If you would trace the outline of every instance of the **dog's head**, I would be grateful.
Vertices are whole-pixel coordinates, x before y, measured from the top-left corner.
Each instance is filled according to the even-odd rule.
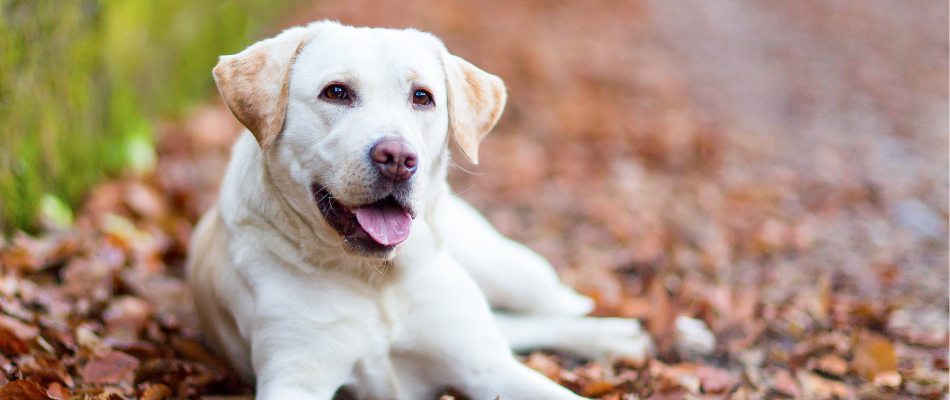
[[[445,175],[449,131],[466,157],[477,164],[479,143],[500,117],[506,97],[502,80],[447,52],[439,40],[428,34],[412,30],[354,28],[331,22],[315,22],[306,27],[291,28],[273,38],[260,41],[237,55],[223,56],[214,70],[215,81],[230,111],[256,136],[273,183],[296,211],[318,229],[335,232],[348,252],[364,256],[390,258],[409,234],[416,214],[425,212]]]

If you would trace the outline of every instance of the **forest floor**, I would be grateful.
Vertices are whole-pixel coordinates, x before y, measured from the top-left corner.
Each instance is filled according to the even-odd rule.
[[[657,354],[648,360],[591,361],[545,351],[520,356],[523,362],[585,397],[610,399],[725,398],[948,398],[948,237],[947,4],[938,13],[914,5],[823,1],[784,3],[750,0],[698,3],[687,9],[668,2],[541,1],[534,5],[496,1],[351,2],[302,6],[292,23],[330,17],[354,25],[421,28],[442,37],[450,51],[505,79],[510,97],[504,118],[482,145],[480,166],[459,163],[449,176],[454,190],[484,213],[501,232],[529,246],[550,260],[565,282],[598,301],[594,315],[639,318],[656,342]],[[0,247],[0,399],[166,399],[248,395],[250,389],[201,344],[190,296],[181,279],[190,231],[202,212],[214,203],[231,145],[243,127],[217,102],[160,125],[155,172],[113,180],[96,188],[70,228],[5,238]],[[716,337],[713,349],[685,345],[682,337],[696,333],[681,323],[701,321]]]

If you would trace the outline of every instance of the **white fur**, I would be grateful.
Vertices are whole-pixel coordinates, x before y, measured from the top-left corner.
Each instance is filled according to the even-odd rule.
[[[449,124],[444,48],[438,40],[421,32],[355,28],[325,22],[308,25],[310,42],[303,44],[291,68],[285,120],[279,137],[262,150],[260,136],[245,133],[235,145],[217,207],[207,212],[196,229],[190,252],[188,277],[207,339],[247,380],[256,382],[257,399],[330,399],[341,386],[347,386],[359,399],[430,399],[449,387],[475,399],[579,399],[574,394],[516,361],[508,344],[520,349],[541,346],[559,348],[592,357],[619,356],[645,357],[652,344],[634,320],[579,317],[592,309],[593,302],[560,283],[550,264],[529,249],[501,236],[470,205],[450,193],[445,181]],[[368,202],[366,183],[374,170],[368,166],[367,150],[378,138],[398,134],[419,152],[418,169],[411,181],[411,204],[416,213],[410,237],[389,254],[374,258],[352,254],[344,248],[340,235],[324,221],[309,188],[315,179],[348,204]],[[344,108],[318,98],[327,83],[344,78],[357,87],[360,103]],[[422,85],[433,93],[435,108],[421,111],[407,104],[413,84]],[[521,314],[493,315],[489,305]]]

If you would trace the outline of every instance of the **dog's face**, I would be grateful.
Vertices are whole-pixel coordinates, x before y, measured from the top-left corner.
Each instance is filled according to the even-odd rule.
[[[320,21],[305,28],[291,28],[276,37],[257,43],[238,55],[223,57],[214,71],[218,86],[231,111],[258,138],[275,186],[294,209],[317,229],[333,233],[321,237],[337,237],[348,252],[362,256],[390,258],[411,232],[413,219],[428,207],[435,185],[444,178],[449,130],[469,160],[477,163],[477,145],[499,118],[506,96],[501,80],[446,52],[442,43],[430,35],[411,30],[355,28]]]

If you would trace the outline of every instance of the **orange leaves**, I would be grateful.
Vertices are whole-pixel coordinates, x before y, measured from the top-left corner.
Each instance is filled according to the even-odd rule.
[[[51,398],[42,387],[32,381],[26,380],[17,380],[0,387],[0,398],[15,400],[50,400]]]
[[[856,373],[868,380],[873,380],[877,374],[896,370],[897,366],[897,360],[894,348],[889,340],[877,334],[867,331],[861,331],[857,335],[851,366]]]
[[[669,396],[698,395],[726,395],[736,389],[741,382],[738,375],[723,369],[696,364],[684,363],[673,365],[668,365],[656,360],[647,360],[643,362],[629,362],[621,359],[614,363],[600,362],[589,362],[568,370],[562,365],[570,361],[561,357],[536,352],[529,355],[524,361],[526,365],[542,373],[557,382],[588,398],[618,399],[629,394]]]
[[[81,368],[81,374],[87,383],[96,384],[115,384],[131,381],[140,363],[137,359],[127,354],[117,351],[110,351],[105,354],[94,358]]]

